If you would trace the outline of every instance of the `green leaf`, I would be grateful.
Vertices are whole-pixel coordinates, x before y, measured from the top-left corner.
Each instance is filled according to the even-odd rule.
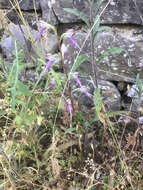
[[[12,97],[12,104],[11,102],[12,111],[16,110],[15,109],[15,100],[17,93],[16,89],[13,85],[13,87],[7,89],[10,91],[11,91]]]
[[[110,55],[113,54],[119,54],[123,52],[127,54],[128,54],[128,52],[122,48],[116,47],[112,47],[114,48],[111,48],[105,51],[104,52],[100,57],[97,62],[98,65],[105,57]]]
[[[53,77],[56,82],[57,88],[58,93],[61,89],[62,83],[60,77],[62,76],[60,74],[56,72],[55,72],[52,68],[50,72],[52,76],[52,79]]]
[[[94,32],[97,32],[99,28],[100,24],[100,16],[98,14],[95,19],[94,24],[95,25],[93,29]]]
[[[105,26],[101,26],[98,28],[98,32],[101,31],[106,31],[111,29],[111,27]]]
[[[22,125],[23,123],[23,117],[22,117],[18,115],[17,115],[14,120],[14,122],[18,125]]]
[[[101,16],[97,15],[95,21],[94,22],[93,35],[94,40],[94,44],[96,44],[97,36],[100,25],[100,17]]]
[[[17,44],[15,40],[15,60],[14,60],[12,68],[10,73],[8,77],[8,84],[9,82],[12,87],[9,89],[11,91],[12,97],[12,111],[16,110],[15,109],[15,100],[17,93],[16,95],[17,91],[17,88],[16,90],[18,80],[19,70],[19,62],[18,53]],[[10,80],[12,80],[11,78],[13,75],[14,77],[13,81]]]
[[[143,92],[143,83],[141,79],[140,78],[140,74],[137,74],[136,79],[136,84],[138,88],[137,91],[139,97],[141,97]]]
[[[96,15],[97,11],[104,0],[98,0],[95,6],[95,9],[94,10]]]
[[[7,114],[8,113],[4,110],[0,110],[0,116],[3,116]]]
[[[20,65],[19,68],[19,70],[24,70],[24,68],[27,68],[29,66],[33,66],[33,63],[32,63],[28,62],[30,63],[25,63]]]
[[[80,65],[85,61],[89,59],[89,57],[84,54],[80,55],[76,60],[76,61],[73,66],[71,70],[71,73],[75,72]]]
[[[97,27],[96,24],[94,30],[93,28],[94,32],[94,44],[96,44],[97,38],[97,36],[98,32],[102,31],[106,31],[111,29],[111,27],[105,26],[100,26],[100,23],[97,23]],[[99,20],[100,22],[100,19]]]
[[[64,8],[65,12],[66,10],[67,12],[79,17],[88,25],[86,26],[90,26],[90,25],[89,21],[84,13],[80,12],[77,10],[76,10],[69,8]]]
[[[100,112],[102,107],[102,97],[99,89],[97,87],[94,91],[94,103],[96,111],[97,117]]]
[[[99,120],[99,117],[97,115],[90,121],[90,125]]]
[[[71,132],[76,130],[76,128],[68,128],[67,130],[66,128],[65,135]]]
[[[31,92],[30,94],[29,87],[25,85],[20,81],[18,81],[17,85],[18,83],[18,91],[19,91],[23,94],[27,96],[30,96]]]
[[[26,104],[26,102],[16,99],[15,102],[18,106],[19,105],[25,106]]]
[[[113,112],[105,113],[105,117],[107,118],[112,117],[119,115],[121,115],[127,113],[127,111],[117,111]]]

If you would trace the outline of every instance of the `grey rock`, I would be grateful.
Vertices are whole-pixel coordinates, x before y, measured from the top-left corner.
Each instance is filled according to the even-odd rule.
[[[143,125],[143,116],[141,117],[139,117],[139,124]]]
[[[119,0],[112,0],[104,12],[102,16],[101,21],[103,24],[130,24],[138,24],[143,25],[143,18],[142,20],[143,12],[143,0],[133,1],[123,0],[125,1]],[[52,23],[53,16],[55,17],[54,20],[56,20],[56,19],[61,23],[66,23],[77,22],[81,21],[80,18],[66,12],[63,8],[69,8],[76,9],[85,13],[85,14],[89,19],[90,15],[90,10],[88,2],[88,0],[80,1],[82,0],[57,0],[59,1],[54,0],[50,1],[51,0],[41,0],[41,5],[43,13],[43,18],[48,18],[49,23]],[[104,0],[98,12],[99,13],[103,10],[107,3],[107,0]],[[50,8],[53,11],[49,11]],[[50,2],[52,2],[51,6]],[[94,17],[95,19],[95,14]]]
[[[10,2],[8,1],[10,0],[0,0],[0,8],[5,8],[9,9],[11,6]]]
[[[98,75],[98,78],[105,80],[118,81],[135,82],[136,77],[137,73],[140,73],[140,78],[143,79],[143,57],[142,59],[143,52],[142,43],[143,39],[142,35],[134,35],[136,29],[132,28],[122,29],[113,28],[109,31],[104,31],[99,33],[97,37],[97,40],[95,50],[95,63],[97,62],[100,56],[102,56],[103,52],[110,48],[115,47],[117,47],[125,49],[128,53],[128,54],[124,53],[111,55],[105,57],[103,61],[97,65],[98,69],[97,71]],[[79,49],[72,46],[72,45],[68,38],[64,38],[63,43],[66,47],[68,52],[69,52],[69,56],[66,56],[65,61],[66,66],[68,70],[69,71],[70,71],[77,55],[79,51]],[[92,67],[90,61],[85,61],[87,62],[82,63],[78,69],[78,71],[87,75],[87,76],[91,75],[93,77]],[[87,36],[87,33],[79,31],[80,32],[76,32],[73,36],[74,39],[81,48],[83,44],[83,43]],[[82,54],[84,53],[90,57],[91,53],[90,44],[90,39],[88,38],[82,50]]]
[[[115,24],[136,24],[143,25],[143,1],[141,0],[133,1],[123,0],[125,1],[119,0],[113,0],[109,5],[105,11],[102,17],[102,22],[104,23],[113,24],[117,23]],[[101,11],[105,5],[107,2],[108,1],[104,1],[103,5],[99,8],[101,8]]]
[[[11,23],[8,27],[10,32],[12,33],[10,34],[14,36],[13,37],[9,35],[7,34],[9,33],[5,33],[5,35],[2,39],[0,44],[2,49],[3,54],[7,57],[5,58],[7,58],[11,59],[13,56],[13,52],[15,48],[15,40],[18,40],[21,44],[21,46],[25,47],[26,46],[26,42],[23,35],[20,30],[19,26]],[[25,27],[24,26],[23,24],[21,27],[25,35],[28,37],[28,33]],[[18,45],[17,46],[18,50],[22,49],[21,48],[20,45]]]
[[[44,54],[44,58],[46,54],[49,53],[53,54],[57,52],[58,50],[58,41],[56,37],[57,36],[51,33],[47,33],[49,34],[47,36],[42,38],[42,37],[38,39],[37,39],[35,44],[36,44],[36,48],[35,48],[35,45],[33,45],[32,46],[34,52],[37,53],[37,50],[35,49],[38,48],[39,49],[41,54],[43,55],[43,52]],[[39,34],[38,31],[35,36],[35,40]],[[43,51],[44,49],[44,52]]]
[[[129,99],[130,101],[131,102],[127,101],[127,99],[123,99],[122,103],[123,107],[127,110],[129,110],[133,112],[139,112],[143,113],[142,107],[143,105],[143,93],[142,91],[140,95],[139,90],[136,84],[135,84],[131,86],[126,93],[127,98],[128,96],[128,101]]]
[[[113,83],[109,82],[110,81],[98,80],[98,86],[101,91],[102,98],[103,104],[104,104],[107,111],[119,111],[121,107],[121,96],[118,90]],[[85,78],[80,78],[82,85],[86,87],[88,92],[91,96],[92,97],[89,97],[85,94],[79,90],[74,90],[79,88],[73,78],[70,82],[71,91],[72,90],[73,92],[73,97],[79,101],[79,104],[80,110],[85,111],[85,112],[93,107],[94,107],[94,92],[95,88],[92,80],[89,80]]]
[[[21,27],[22,31],[21,31],[19,26],[12,23],[10,24],[9,25],[9,31],[11,32],[11,36],[9,36],[6,32],[6,37],[3,37],[1,42],[0,45],[2,49],[3,54],[9,59],[13,58],[13,52],[15,48],[15,38],[21,45],[18,44],[17,47],[19,51],[22,47],[23,48],[27,51],[25,52],[30,54],[30,56],[36,57],[41,54],[42,54],[43,58],[47,52],[51,53],[55,53],[55,50],[56,52],[58,46],[57,41],[57,40],[54,34],[49,33],[48,35],[50,35],[45,39],[47,40],[43,39],[43,43],[41,43],[40,39],[39,32],[35,30],[32,30],[29,26],[28,29],[30,31],[27,31],[26,27],[23,25],[21,25]],[[32,38],[29,36],[29,32],[31,33],[30,35],[32,36],[34,43],[32,43],[27,39]],[[43,56],[42,52],[42,47],[43,45],[44,54]],[[25,39],[24,37],[25,34]],[[23,34],[22,32],[23,30]],[[39,54],[38,52],[39,50]]]
[[[33,0],[18,0],[20,8],[22,8],[20,9],[26,11],[33,10],[34,10]],[[11,2],[8,0],[0,0],[0,8],[4,8],[8,9],[13,7],[13,8],[17,6],[14,0],[11,1]],[[40,9],[40,5],[39,1],[41,0],[35,0],[35,5],[36,9]]]
[[[37,29],[37,22],[36,18],[35,13],[31,12],[25,12],[23,11],[22,13],[26,23],[28,23],[32,29]],[[23,25],[23,23],[21,19],[15,10],[7,11],[6,9],[2,9],[6,12],[6,18],[9,18],[7,19],[15,24],[19,24]],[[37,16],[40,17],[40,15],[41,14],[37,13]]]
[[[40,8],[40,0],[35,0],[35,5],[34,7],[33,0],[22,0],[20,3],[20,8],[25,11],[34,10],[35,7],[38,11]]]
[[[139,90],[137,85],[135,84],[134,86],[133,84],[127,92],[127,96],[133,98],[139,98],[140,94],[139,96]],[[143,99],[143,91],[141,94],[141,99]]]
[[[38,80],[39,76],[36,72],[35,70],[27,70],[26,73],[25,78],[27,81],[36,82]]]
[[[55,25],[59,23],[58,19],[55,14],[54,10],[52,6],[52,1],[48,0],[40,0],[40,4],[42,12],[42,18],[44,21],[49,23],[50,24]],[[57,1],[56,1],[57,3],[59,2]]]

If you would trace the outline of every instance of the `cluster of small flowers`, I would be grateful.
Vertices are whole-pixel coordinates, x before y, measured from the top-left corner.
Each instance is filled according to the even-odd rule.
[[[76,82],[79,87],[79,90],[87,96],[90,97],[92,96],[88,91],[86,87],[82,85],[82,84],[79,77],[79,73],[77,72],[76,72],[72,74],[73,78]],[[74,32],[75,33],[74,29],[72,29],[68,30],[65,34],[64,32],[63,37],[67,38],[69,40],[73,47],[78,49],[81,50],[81,49],[73,37]],[[48,72],[50,72],[51,67],[54,63],[54,59],[55,59],[53,55],[49,53],[47,53],[45,60],[46,58],[46,70],[47,68]],[[70,123],[72,123],[72,114],[73,110],[71,101],[69,98],[67,101],[66,99],[67,109],[67,110],[70,116]],[[40,27],[40,31],[39,35],[41,36],[44,33],[48,26],[46,25],[48,24],[43,21],[39,21]],[[64,58],[69,55],[69,54],[67,50],[67,48],[64,43],[61,46],[61,50],[63,58]],[[51,82],[48,89],[54,88],[54,87],[56,83],[54,79],[51,79]]]
[[[79,90],[87,96],[89,97],[93,97],[92,96],[88,91],[86,87],[82,85],[79,77],[80,77],[78,72],[76,72],[72,74],[73,77],[80,89]],[[78,44],[73,37],[74,32],[75,33],[74,29],[71,29],[69,30],[65,33],[64,37],[68,38],[68,39],[74,48],[81,50],[80,46]],[[63,43],[62,51],[65,56],[65,54],[68,55],[67,49]]]
[[[87,86],[84,86],[82,85],[79,77],[79,73],[78,72],[74,72],[76,73],[73,73],[73,77],[79,87],[79,90],[87,96],[91,98],[92,96],[88,91],[86,87]]]
[[[51,67],[54,62],[54,58],[52,54],[47,53],[45,60],[46,58],[46,68],[48,71],[49,72]]]

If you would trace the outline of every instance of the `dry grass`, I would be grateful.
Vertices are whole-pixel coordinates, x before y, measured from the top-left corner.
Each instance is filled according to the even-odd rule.
[[[25,190],[92,190],[96,189],[101,190],[143,190],[142,176],[143,171],[142,162],[142,149],[141,134],[142,130],[136,125],[136,118],[131,117],[130,123],[126,124],[121,124],[117,122],[117,117],[110,119],[105,116],[106,111],[103,105],[99,115],[99,120],[91,124],[91,120],[95,117],[95,111],[90,112],[85,116],[78,107],[77,102],[74,102],[75,112],[73,116],[73,131],[67,132],[69,128],[69,116],[67,112],[66,105],[62,103],[62,109],[60,109],[59,102],[63,94],[56,90],[50,94],[42,92],[36,84],[27,84],[30,88],[32,93],[30,97],[25,94],[21,94],[15,97],[21,103],[17,103],[14,112],[11,108],[12,96],[8,91],[10,83],[8,83],[5,70],[1,68],[0,73],[0,159],[0,189]],[[7,20],[5,20],[5,13],[2,9],[0,12],[0,21],[2,29],[7,30]],[[24,24],[26,23],[18,4],[17,5],[18,13]],[[23,104],[28,101],[30,104]],[[15,0],[15,3],[19,2]]]

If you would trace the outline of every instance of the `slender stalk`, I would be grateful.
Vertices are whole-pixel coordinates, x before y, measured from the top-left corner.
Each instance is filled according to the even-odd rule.
[[[64,72],[66,76],[66,85],[68,92],[69,98],[70,98],[73,110],[74,113],[74,106],[73,102],[72,95],[70,88],[69,81],[68,72],[66,66],[65,67],[63,56],[61,50],[61,44],[59,40],[59,38],[58,40],[58,44],[60,52],[61,62],[62,66],[64,70]],[[58,38],[58,35],[57,37]]]
[[[94,83],[95,83],[97,88],[98,88],[97,73],[97,66],[95,62],[95,57],[94,50],[95,52],[94,41],[94,32],[92,29],[90,37],[91,49],[91,58],[92,70],[94,78],[93,81],[94,79]],[[94,0],[92,0],[92,2],[90,4],[90,22],[91,26],[94,24],[93,19],[93,14]]]

